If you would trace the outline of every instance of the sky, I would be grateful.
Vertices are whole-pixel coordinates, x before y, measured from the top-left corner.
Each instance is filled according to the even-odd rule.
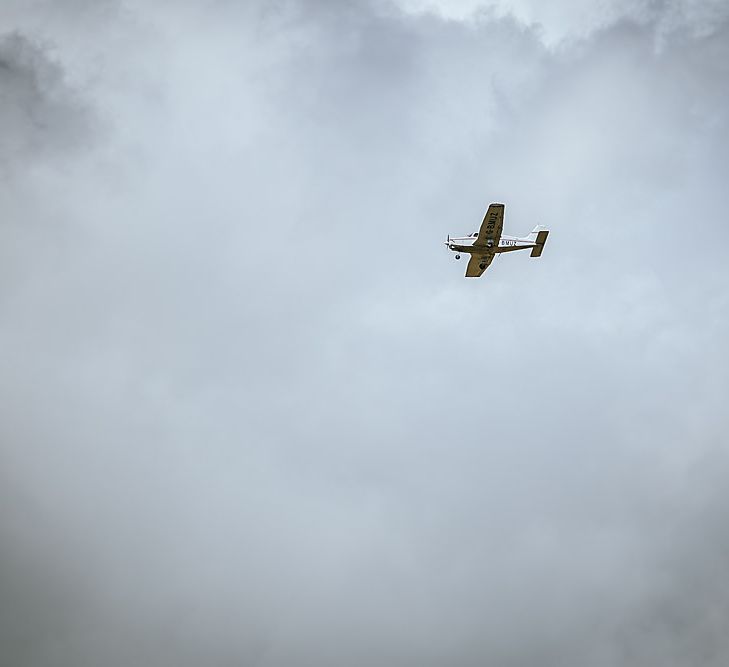
[[[246,665],[262,667],[391,666],[725,666],[729,660],[729,414],[728,156],[729,152],[729,6],[722,1],[573,2],[447,0],[146,0],[1,0],[0,19],[0,664],[15,667]],[[476,230],[490,202],[505,203],[505,234],[524,235],[539,223],[552,230],[541,259],[520,252],[497,259],[480,280],[467,280],[442,241]]]

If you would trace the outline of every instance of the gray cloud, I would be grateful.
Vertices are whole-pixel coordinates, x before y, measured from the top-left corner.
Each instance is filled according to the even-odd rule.
[[[562,49],[546,49],[538,32],[507,16],[452,22],[369,3],[187,4],[74,5],[67,16],[48,5],[14,12],[24,72],[47,71],[51,86],[4,84],[17,127],[34,128],[23,99],[32,99],[50,118],[32,164],[13,147],[5,155],[18,174],[1,191],[13,216],[0,227],[4,251],[0,375],[2,619],[0,640],[12,665],[160,664],[361,665],[458,664],[725,664],[725,491],[727,280],[725,265],[726,23],[698,32],[687,24],[665,32],[661,20],[616,23]],[[550,245],[540,261],[515,256],[497,262],[482,281],[468,282],[439,244],[445,234],[471,230],[490,200],[506,201],[508,232],[526,232],[538,221],[553,228]],[[81,108],[109,129],[97,134],[84,122],[87,151],[68,140]],[[34,46],[52,42],[55,66]]]
[[[61,68],[49,58],[43,50],[21,34],[16,33],[0,36],[0,91],[2,98],[0,121],[2,128],[0,151],[3,161],[3,168],[6,172],[13,164],[30,156],[47,155],[71,149],[84,138],[89,119],[85,110],[73,92],[64,82]]]

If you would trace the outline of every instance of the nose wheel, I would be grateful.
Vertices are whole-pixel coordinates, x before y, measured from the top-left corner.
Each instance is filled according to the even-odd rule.
[[[460,254],[456,254],[455,257],[456,260],[459,260],[460,258]]]

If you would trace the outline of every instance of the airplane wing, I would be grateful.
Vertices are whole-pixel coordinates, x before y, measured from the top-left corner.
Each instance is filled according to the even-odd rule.
[[[489,206],[484,218],[477,238],[473,245],[477,246],[497,245],[501,235],[503,226],[504,206],[503,204],[494,203]]]
[[[490,254],[484,256],[476,254],[472,254],[470,257],[465,274],[466,277],[480,277],[493,260],[494,255]]]

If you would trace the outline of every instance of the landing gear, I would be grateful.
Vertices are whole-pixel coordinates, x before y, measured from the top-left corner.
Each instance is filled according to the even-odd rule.
[[[456,254],[455,257],[456,260],[459,260],[460,258],[460,254]]]
[[[485,270],[486,269],[486,265],[485,263],[481,263],[479,266],[481,270]]]

